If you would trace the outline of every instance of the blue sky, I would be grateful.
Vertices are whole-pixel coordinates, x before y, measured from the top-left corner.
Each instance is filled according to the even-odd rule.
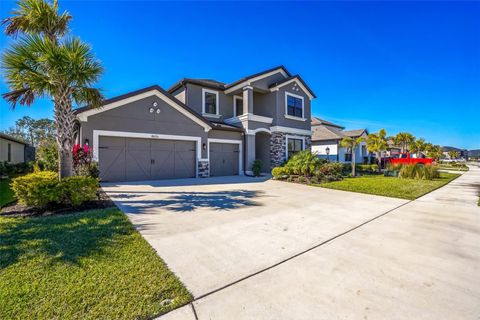
[[[372,132],[385,127],[390,135],[407,130],[436,144],[457,146],[463,148],[480,148],[480,18],[480,2],[226,2],[192,3],[188,2],[64,1],[60,0],[61,8],[70,11],[74,18],[71,25],[73,33],[92,45],[96,55],[104,64],[105,72],[99,84],[107,98],[154,84],[167,88],[182,77],[212,78],[226,82],[282,64],[293,73],[299,73],[319,97],[313,101],[313,114],[344,125],[350,129],[365,127]],[[52,116],[52,106],[49,100],[39,101],[31,107],[19,107],[12,112],[2,99],[0,103],[0,130],[13,125],[15,120],[27,114],[35,118]],[[13,2],[0,1],[0,17],[5,18],[14,6]],[[11,40],[1,34],[0,47],[4,48]],[[3,80],[0,86],[2,94],[8,90]]]

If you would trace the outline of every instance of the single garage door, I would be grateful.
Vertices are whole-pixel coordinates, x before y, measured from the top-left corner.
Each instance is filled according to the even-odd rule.
[[[210,143],[210,176],[221,176],[238,175],[239,171],[239,144],[219,143]]]
[[[196,176],[196,157],[195,142],[191,141],[165,140],[133,138],[113,137],[105,137],[99,138],[99,162],[100,176],[103,181],[124,181],[191,178]]]

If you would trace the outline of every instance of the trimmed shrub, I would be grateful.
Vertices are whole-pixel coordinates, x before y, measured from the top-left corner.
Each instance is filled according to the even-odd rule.
[[[255,177],[259,177],[261,174],[262,163],[261,160],[257,159],[253,161],[252,170],[253,174]]]
[[[45,208],[50,205],[63,204],[61,205],[80,206],[83,202],[95,199],[98,186],[98,179],[84,176],[80,176],[68,177],[59,181],[57,173],[49,171],[39,171],[13,179],[12,184],[12,188],[18,200],[22,204],[38,208]]]
[[[84,202],[91,200],[93,200],[97,197],[96,194],[99,184],[98,179],[92,177],[86,176],[74,176],[72,177],[68,177],[63,179],[59,182],[58,187],[60,190],[63,202],[71,205],[75,207],[80,205]]]
[[[337,181],[342,179],[342,175],[343,165],[340,163],[326,163],[322,165],[315,171],[315,176],[319,181],[324,182]]]
[[[46,171],[41,172],[37,172],[18,177],[13,180],[11,185],[16,197],[21,204],[41,208],[45,207],[52,203],[58,203],[61,198],[61,193],[58,187],[58,176],[56,172]]]
[[[301,183],[305,183],[306,182],[306,178],[303,176],[299,176],[298,178],[298,182]]]
[[[288,178],[289,174],[289,172],[287,168],[283,167],[276,167],[272,169],[272,176],[276,179],[283,179]]]
[[[379,165],[377,164],[371,164],[371,168],[372,172],[379,172]]]

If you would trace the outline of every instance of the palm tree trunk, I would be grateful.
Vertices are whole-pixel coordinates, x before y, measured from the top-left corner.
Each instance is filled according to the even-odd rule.
[[[356,176],[355,159],[355,151],[352,147],[352,176],[354,177]]]
[[[59,150],[59,177],[60,179],[65,177],[72,176],[73,170],[72,145],[75,116],[73,112],[71,98],[68,90],[65,90],[57,95],[54,100],[55,106],[55,122],[57,131],[57,135],[56,137]]]

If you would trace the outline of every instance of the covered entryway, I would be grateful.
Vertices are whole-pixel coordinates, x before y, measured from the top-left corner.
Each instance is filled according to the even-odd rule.
[[[225,176],[238,175],[239,173],[240,144],[236,143],[228,143],[210,142],[209,145],[210,171],[210,176]]]
[[[194,141],[169,140],[102,136],[99,139],[99,159],[100,178],[104,181],[124,181],[147,180],[169,179],[182,178],[191,178],[196,176],[196,149]]]

